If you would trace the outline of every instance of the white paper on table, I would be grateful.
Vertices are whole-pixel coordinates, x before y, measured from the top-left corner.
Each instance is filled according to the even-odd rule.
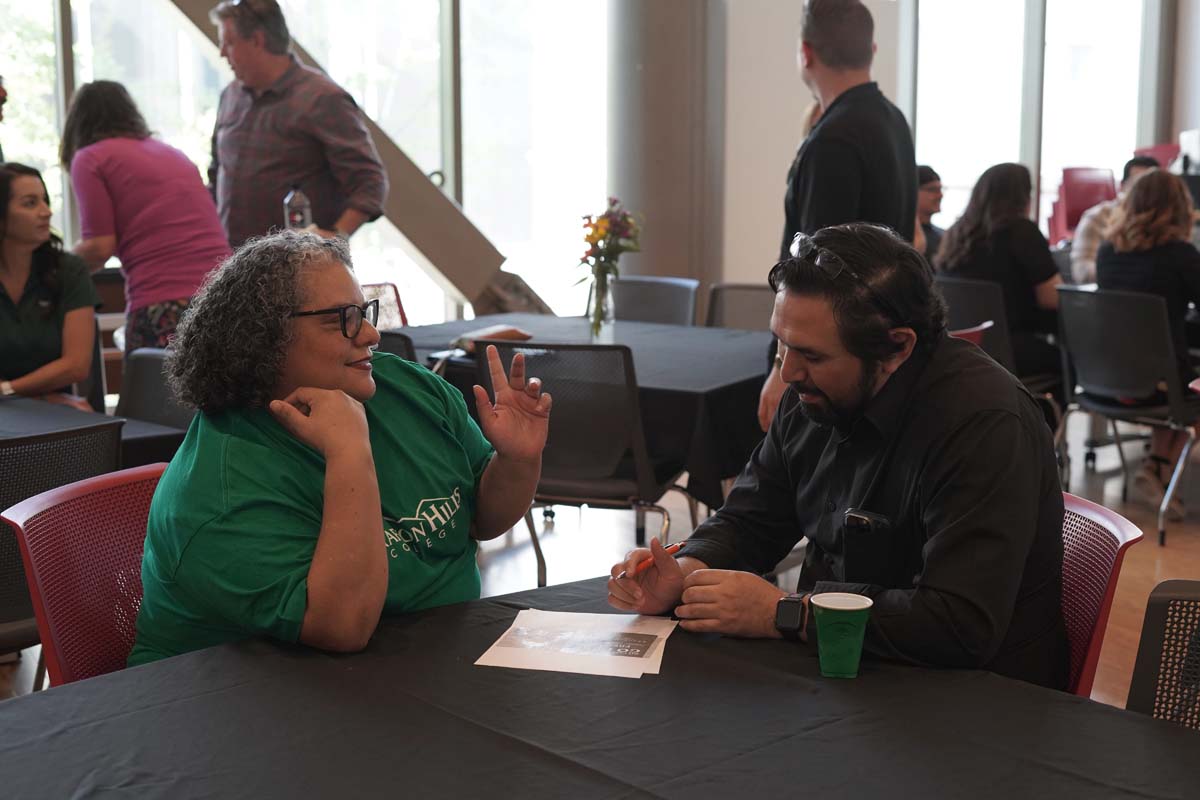
[[[475,663],[481,665],[633,678],[638,678],[645,673],[658,674],[666,640],[676,626],[676,621],[657,617],[522,610],[510,627]]]

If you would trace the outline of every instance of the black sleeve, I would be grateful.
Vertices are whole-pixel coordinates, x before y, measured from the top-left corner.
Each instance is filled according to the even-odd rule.
[[[827,226],[858,221],[860,216],[863,168],[857,153],[848,143],[835,139],[817,137],[807,146],[797,179],[795,198],[799,230],[811,234]]]
[[[849,591],[868,595],[874,600],[864,646],[866,651],[882,657],[914,663],[978,669],[992,660],[1005,639],[1028,557],[1038,528],[1046,444],[1024,419],[1007,412],[991,411],[973,416],[943,442],[935,444],[919,480],[918,490],[927,537],[922,553],[924,566],[912,589],[885,589],[881,587],[818,582],[813,591]],[[815,624],[810,620],[809,641],[816,641]]]
[[[1040,285],[1059,273],[1051,255],[1048,242],[1034,222],[1027,220],[1021,220],[1013,224],[1009,232],[1010,247],[1014,260],[1019,266],[1028,283],[1033,286]]]
[[[711,568],[740,570],[761,573],[769,572],[786,556],[802,536],[794,511],[795,493],[790,477],[784,443],[789,437],[787,430],[799,413],[795,392],[787,392],[766,435],[735,482],[725,503],[717,513],[701,524],[688,540],[683,554],[700,559]]]

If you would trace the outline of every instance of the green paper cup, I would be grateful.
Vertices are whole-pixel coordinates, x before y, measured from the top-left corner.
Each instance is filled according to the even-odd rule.
[[[811,610],[816,619],[820,668],[822,676],[833,678],[857,678],[866,626],[873,600],[861,595],[836,592],[812,595],[810,599]]]

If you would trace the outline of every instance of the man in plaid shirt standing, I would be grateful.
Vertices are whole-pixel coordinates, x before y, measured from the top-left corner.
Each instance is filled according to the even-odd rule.
[[[236,77],[222,92],[212,142],[212,161],[207,175],[229,243],[235,249],[247,239],[284,225],[283,198],[297,184],[312,203],[313,223],[321,235],[349,237],[363,224],[381,216],[388,188],[388,179],[361,112],[349,94],[318,70],[302,65],[290,51],[290,36],[281,10],[275,0],[223,0],[209,14],[219,30],[220,51]]]

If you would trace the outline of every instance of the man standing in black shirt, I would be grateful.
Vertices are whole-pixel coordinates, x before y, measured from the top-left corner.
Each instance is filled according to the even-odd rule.
[[[911,243],[916,220],[917,189],[915,155],[910,129],[901,111],[885,98],[869,74],[874,53],[873,20],[869,10],[858,0],[809,0],[805,5],[797,57],[803,80],[819,101],[824,113],[801,145],[788,173],[785,201],[785,221],[779,258],[784,260],[796,232],[812,234],[823,227],[857,221],[887,225]],[[760,396],[759,421],[764,431],[777,410],[784,386],[777,369],[772,369]]]
[[[1033,398],[1019,382],[976,347],[945,333],[945,309],[920,254],[892,233],[873,225],[849,224],[797,236],[797,256],[777,263],[769,278],[777,293],[770,327],[779,340],[782,375],[789,385],[778,414],[718,513],[701,525],[673,559],[656,540],[613,567],[608,600],[617,608],[651,614],[675,612],[686,630],[750,637],[788,637],[814,644],[817,632],[807,609],[810,594],[844,590],[873,598],[864,651],[883,657],[924,665],[981,668],[1050,687],[1065,688],[1068,674],[1067,640],[1061,609],[1063,503],[1051,435]],[[809,541],[796,595],[790,595],[763,579],[804,535]],[[650,556],[655,564],[637,577],[619,577]],[[847,524],[847,517],[875,521],[866,528]]]

